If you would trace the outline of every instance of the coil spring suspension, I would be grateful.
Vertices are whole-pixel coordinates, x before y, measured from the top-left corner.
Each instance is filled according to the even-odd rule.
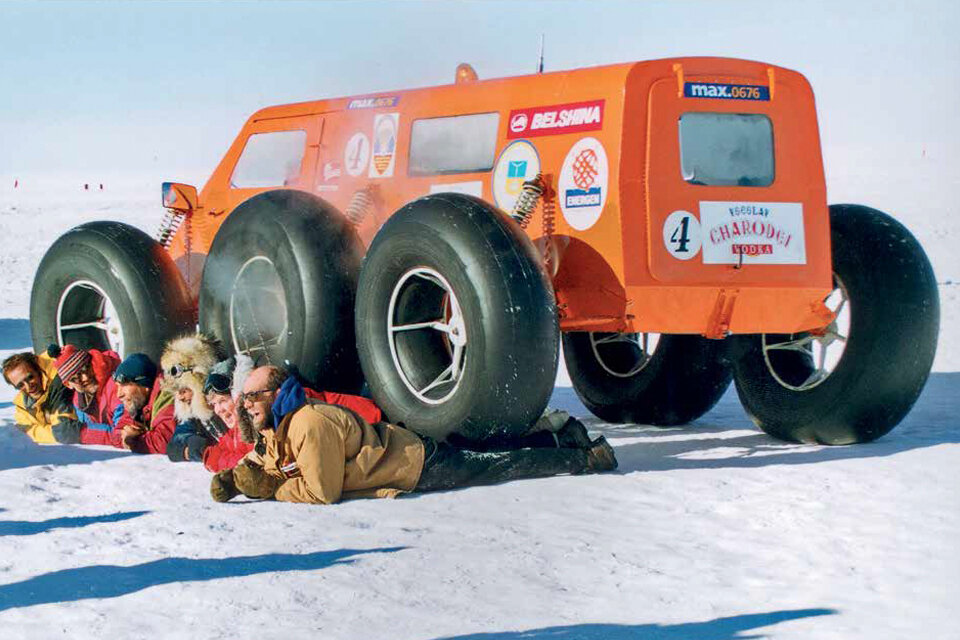
[[[513,219],[517,221],[520,226],[525,229],[528,225],[545,190],[542,174],[538,173],[532,180],[525,181],[522,186],[522,189],[510,214]]]
[[[346,218],[357,228],[374,207],[375,203],[374,196],[370,187],[365,187],[355,192],[345,211]]]
[[[167,209],[156,234],[155,238],[165,249],[169,248],[173,238],[186,218],[186,214],[169,209]]]

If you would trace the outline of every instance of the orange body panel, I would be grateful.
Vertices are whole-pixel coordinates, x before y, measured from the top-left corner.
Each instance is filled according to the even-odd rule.
[[[796,72],[755,62],[716,58],[688,58],[616,65],[271,107],[252,115],[199,195],[199,206],[180,229],[169,249],[194,291],[198,288],[203,259],[222,221],[237,205],[260,192],[280,187],[308,191],[360,221],[356,229],[366,246],[390,214],[409,202],[437,190],[467,191],[495,204],[496,171],[420,176],[409,173],[411,125],[416,120],[468,114],[499,113],[495,157],[520,138],[532,144],[553,192],[550,206],[542,202],[526,231],[543,253],[554,280],[562,330],[688,333],[720,338],[729,333],[790,333],[822,326],[832,318],[822,301],[832,288],[829,222],[814,99],[807,80]],[[740,264],[706,263],[703,255],[679,261],[666,247],[665,226],[671,212],[689,211],[703,223],[705,207],[715,211],[740,203],[787,203],[792,211],[801,211],[803,261],[790,264],[762,264],[748,255]],[[773,125],[775,178],[769,186],[709,186],[687,182],[682,174],[677,120],[686,112],[764,114]],[[306,131],[306,147],[299,173],[284,185],[252,189],[232,188],[229,179],[250,135],[285,130]],[[606,156],[606,173],[601,162],[588,163],[584,181],[601,201],[595,221],[561,209],[559,198],[578,203],[568,181],[581,185],[577,162],[594,151],[572,153],[576,144],[595,150],[598,142]],[[769,100],[722,99],[684,96],[684,82],[761,86],[769,92]],[[373,145],[384,114],[397,114],[393,153],[381,153],[356,167],[363,154],[349,155],[347,147],[358,133]],[[564,125],[559,111],[587,107],[587,121]],[[716,226],[701,231],[706,241],[727,232]],[[392,176],[378,176],[379,169],[392,163]],[[535,120],[548,127],[533,130]]]

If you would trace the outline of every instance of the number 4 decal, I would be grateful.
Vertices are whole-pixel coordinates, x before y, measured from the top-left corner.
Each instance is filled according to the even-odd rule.
[[[699,220],[691,213],[683,210],[679,210],[670,214],[664,222],[663,231],[663,241],[668,252],[675,258],[681,260],[688,260],[694,257],[701,251],[701,233]]]

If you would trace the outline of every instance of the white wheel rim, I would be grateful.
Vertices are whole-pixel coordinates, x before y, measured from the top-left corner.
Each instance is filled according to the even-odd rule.
[[[826,381],[840,363],[848,340],[851,321],[851,312],[847,290],[840,278],[834,275],[835,288],[825,300],[825,304],[835,315],[834,320],[820,332],[793,334],[786,340],[774,341],[765,334],[761,336],[764,361],[772,376],[781,386],[794,391],[809,391]],[[809,355],[813,364],[813,369],[802,382],[789,381],[783,377],[784,372],[778,370],[770,355],[778,351],[794,351]]]
[[[231,287],[229,305],[229,321],[232,343],[235,351],[255,357],[261,352],[265,354],[268,362],[273,363],[270,356],[271,348],[282,344],[290,330],[285,296],[279,273],[271,260],[264,256],[256,256],[246,261],[238,271]],[[241,327],[250,331],[238,331]]]
[[[451,285],[441,274],[432,268],[420,266],[409,270],[399,279],[393,289],[387,311],[387,337],[394,367],[407,389],[420,401],[430,405],[443,404],[457,392],[465,371],[467,339],[467,328],[458,299]],[[428,375],[429,381],[425,383],[412,380],[410,371],[402,365],[397,342],[410,332],[438,332],[445,345],[449,361],[445,366],[439,368],[439,373]],[[411,322],[397,321],[397,304],[403,294],[407,293],[411,286],[436,286],[443,301],[442,306],[436,309],[437,318],[423,321]]]
[[[124,357],[124,342],[122,326],[114,305],[109,297],[101,287],[92,281],[82,280],[71,283],[62,293],[58,302],[56,317],[57,340],[61,346],[67,344],[70,332],[89,330],[94,330],[101,338],[102,344]],[[95,296],[89,317],[72,317],[65,321],[64,311],[72,311],[73,305],[69,302],[75,302],[78,296]],[[84,344],[80,346],[88,347],[93,345]],[[100,344],[92,348],[101,348]]]
[[[654,333],[598,333],[589,333],[590,344],[594,356],[599,364],[609,375],[619,378],[628,378],[634,376],[647,366],[650,361],[658,343],[660,334]],[[605,345],[632,345],[636,352],[633,359],[624,366],[620,363],[611,362],[610,354],[604,355]]]

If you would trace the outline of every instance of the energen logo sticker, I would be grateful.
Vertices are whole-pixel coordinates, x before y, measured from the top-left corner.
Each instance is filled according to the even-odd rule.
[[[507,139],[573,133],[597,130],[602,128],[604,105],[604,100],[545,106],[514,110],[510,112]]]
[[[765,86],[744,85],[709,83],[701,83],[687,82],[684,86],[684,96],[690,98],[707,98],[724,99],[769,101],[769,88]]]
[[[580,140],[570,149],[564,161],[558,183],[558,188],[562,213],[569,225],[576,230],[586,230],[593,226],[601,215],[608,193],[608,165],[606,153],[601,143],[596,138],[588,137]]]

